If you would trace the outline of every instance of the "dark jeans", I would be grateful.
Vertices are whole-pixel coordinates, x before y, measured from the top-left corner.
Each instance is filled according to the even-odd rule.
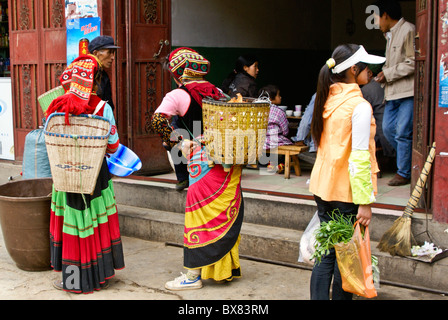
[[[383,117],[383,133],[391,145],[396,150],[397,172],[400,176],[408,179],[411,177],[412,155],[413,127],[413,119],[414,97],[410,97],[396,100],[387,101]]]
[[[329,300],[330,296],[330,287],[333,279],[332,294],[332,300],[351,300],[353,295],[342,290],[342,280],[337,263],[335,250],[331,249],[329,254],[323,257],[320,263],[314,265],[311,277],[310,286],[310,296],[311,300]],[[314,196],[317,204],[319,218],[321,222],[327,222],[331,220],[330,214],[337,208],[341,214],[352,216],[354,222],[359,206],[352,203],[347,203],[334,201],[328,202],[323,200],[317,196]]]

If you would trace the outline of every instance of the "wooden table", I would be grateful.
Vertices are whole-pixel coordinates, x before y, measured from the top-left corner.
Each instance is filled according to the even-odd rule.
[[[296,176],[301,176],[301,171],[298,156],[301,152],[307,151],[309,148],[308,146],[286,145],[277,147],[276,149],[270,149],[270,153],[276,153],[280,155],[285,155],[285,170],[284,174],[286,180],[290,178],[290,161],[292,160]]]

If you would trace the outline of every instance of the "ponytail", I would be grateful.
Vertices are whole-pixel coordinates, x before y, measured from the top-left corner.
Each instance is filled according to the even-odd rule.
[[[331,59],[328,60],[326,64],[322,67],[319,73],[318,79],[316,96],[312,121],[311,126],[311,134],[316,146],[319,146],[324,125],[323,124],[323,117],[324,107],[328,98],[331,85],[338,82],[345,82],[346,71],[336,74],[332,72],[334,66],[344,61],[354,54],[359,49],[359,45],[351,44],[345,44],[337,47],[334,51]]]
[[[319,145],[321,136],[323,129],[323,116],[324,106],[328,97],[330,87],[332,83],[331,78],[331,71],[326,63],[321,69],[319,73],[318,79],[316,96],[311,126],[311,134],[317,147]]]

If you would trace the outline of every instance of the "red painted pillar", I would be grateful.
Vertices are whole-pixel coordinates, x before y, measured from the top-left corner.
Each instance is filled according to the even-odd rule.
[[[433,219],[440,222],[448,222],[448,0],[437,0],[439,4],[438,16],[435,17],[439,29],[437,43],[437,88],[436,92],[437,96],[437,104],[435,107],[435,125],[434,136],[436,144],[436,158],[433,166],[434,171],[433,180]]]

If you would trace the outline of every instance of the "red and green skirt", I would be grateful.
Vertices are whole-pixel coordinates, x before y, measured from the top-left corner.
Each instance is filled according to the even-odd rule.
[[[119,222],[112,180],[108,169],[106,160],[104,159],[93,195],[84,194],[84,200],[81,194],[59,192],[53,189],[52,197],[50,225],[51,263],[54,270],[62,273],[63,290],[71,292],[82,293],[91,293],[96,290],[100,290],[107,280],[115,275],[115,270],[124,269],[124,262],[123,249],[119,227]]]

